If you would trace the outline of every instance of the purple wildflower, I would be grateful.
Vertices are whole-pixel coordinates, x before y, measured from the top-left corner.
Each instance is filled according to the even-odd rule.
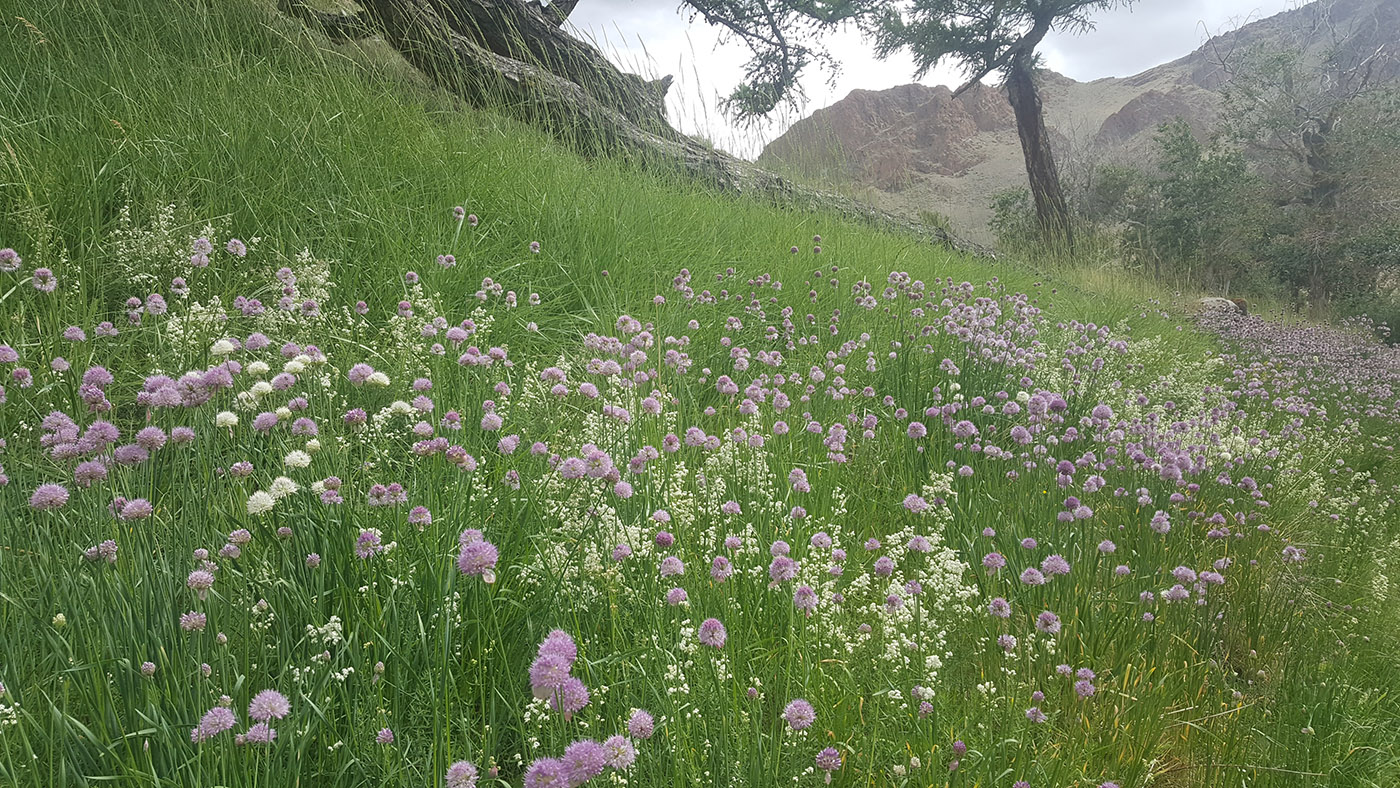
[[[33,509],[39,511],[55,510],[63,507],[69,499],[69,492],[63,485],[52,483],[41,484],[34,492],[29,499],[29,506]]]
[[[636,760],[636,750],[630,740],[620,735],[614,735],[603,742],[606,765],[616,770],[621,771],[628,769]]]
[[[718,649],[723,647],[727,639],[727,632],[722,622],[715,618],[710,618],[703,621],[699,628],[698,638],[701,643]]]
[[[216,706],[205,713],[198,726],[191,730],[191,742],[199,743],[231,729],[235,723],[234,713],[228,708],[221,706]]]
[[[814,723],[816,715],[815,711],[811,704],[804,699],[799,698],[792,701],[786,706],[782,714],[783,719],[788,722],[793,730],[803,730],[809,727]]]
[[[275,690],[267,689],[257,694],[249,704],[248,714],[250,718],[261,722],[265,722],[271,719],[283,719],[290,711],[290,703],[285,696]]]
[[[456,761],[448,767],[444,780],[446,788],[476,788],[478,777],[478,771],[475,765],[467,761]]]

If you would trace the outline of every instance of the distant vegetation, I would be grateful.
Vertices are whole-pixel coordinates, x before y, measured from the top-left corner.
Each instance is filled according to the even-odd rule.
[[[1348,57],[1339,48],[1317,65],[1302,48],[1284,44],[1247,50],[1230,63],[1221,119],[1209,140],[1198,139],[1183,120],[1162,125],[1150,161],[1140,166],[1117,163],[1097,164],[1072,182],[1071,206],[1085,242],[1078,255],[1113,258],[1126,268],[1211,293],[1262,297],[1319,315],[1366,313],[1396,328],[1400,314],[1400,89],[1383,78],[1394,68],[1383,52]],[[1004,249],[1025,250],[1040,247],[1026,192],[1009,191],[995,197],[992,228]]]

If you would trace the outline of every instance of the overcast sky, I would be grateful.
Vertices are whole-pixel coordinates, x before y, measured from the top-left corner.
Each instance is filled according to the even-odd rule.
[[[675,0],[581,0],[569,20],[576,34],[592,40],[623,69],[650,76],[675,75],[670,94],[670,122],[686,132],[704,134],[721,147],[751,158],[796,120],[847,95],[853,88],[882,89],[914,81],[912,61],[904,54],[879,62],[854,31],[836,33],[826,43],[843,65],[832,86],[827,84],[829,76],[813,68],[803,79],[808,102],[800,113],[779,113],[756,129],[737,128],[717,110],[718,98],[728,94],[741,77],[748,51],[739,43],[719,44],[718,31],[699,20],[692,25]],[[1199,47],[1209,36],[1299,5],[1298,0],[1141,0],[1132,6],[1098,14],[1096,30],[1080,36],[1051,34],[1039,48],[1050,68],[1080,81],[1133,74],[1184,55]],[[940,66],[920,81],[925,84],[959,85],[961,73],[951,66]]]

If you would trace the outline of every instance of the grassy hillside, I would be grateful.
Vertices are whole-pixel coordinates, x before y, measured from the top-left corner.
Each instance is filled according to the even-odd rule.
[[[534,131],[435,94],[377,47],[332,47],[257,2],[39,1],[0,21],[0,531],[0,783],[22,785],[644,785],[1387,785],[1395,783],[1396,558],[1396,357],[1356,329],[1298,329],[1219,315],[1200,331],[1131,293],[1068,288],[1029,269],[967,258],[825,216],[790,213],[568,152]]]

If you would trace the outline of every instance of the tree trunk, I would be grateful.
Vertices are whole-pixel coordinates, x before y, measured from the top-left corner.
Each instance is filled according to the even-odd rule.
[[[829,212],[877,226],[907,232],[937,244],[984,256],[993,256],[988,249],[953,237],[944,230],[903,219],[844,197],[806,188],[706,145],[673,129],[665,119],[664,96],[670,77],[649,82],[617,70],[591,46],[561,32],[555,22],[572,4],[561,1],[556,11],[528,0],[361,0],[373,25],[411,64],[439,86],[477,106],[488,106],[538,126],[586,155],[624,155],[649,168],[679,172],[723,191],[758,196],[780,206]],[[284,7],[302,8],[303,0],[282,0]],[[324,25],[327,20],[299,12],[299,17]]]
[[[1014,113],[1039,227],[1048,240],[1070,247],[1074,244],[1068,209],[1051,149],[1049,136],[1044,123],[1042,103],[1035,85],[1031,58],[1027,56],[1013,56],[1006,73],[1005,86]]]

